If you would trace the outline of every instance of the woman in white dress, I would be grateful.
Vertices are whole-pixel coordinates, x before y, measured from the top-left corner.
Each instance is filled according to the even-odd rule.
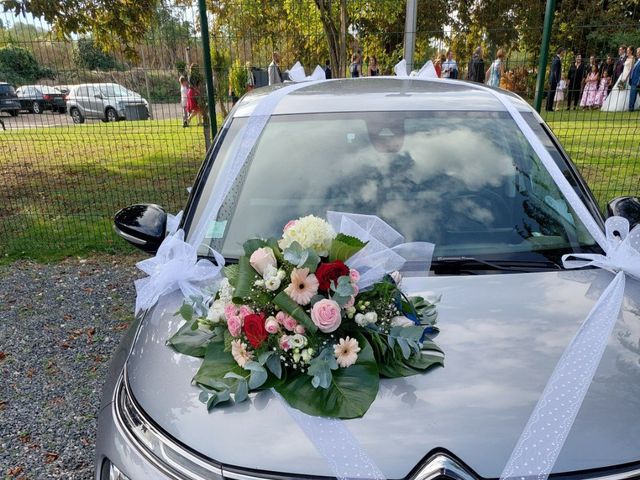
[[[629,110],[629,104],[630,90],[628,80],[635,60],[633,47],[629,47],[627,50],[627,56],[622,73],[614,86],[602,105],[601,111],[616,112]]]

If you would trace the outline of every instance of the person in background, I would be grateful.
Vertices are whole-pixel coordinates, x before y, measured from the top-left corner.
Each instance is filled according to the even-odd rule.
[[[585,80],[585,85],[580,103],[581,108],[592,108],[596,106],[600,106],[601,104],[596,102],[597,98],[599,82],[599,73],[598,65],[592,62],[590,66],[590,71]]]
[[[564,54],[565,49],[561,47],[557,49],[556,55],[553,60],[550,70],[549,79],[549,91],[547,99],[546,108],[547,111],[554,111],[554,106],[557,87],[560,81],[561,77],[561,70],[562,58]],[[557,103],[556,106],[557,109]]]
[[[280,56],[278,52],[273,52],[272,57],[272,61],[268,67],[268,75],[269,85],[279,84],[283,82],[283,78],[281,70],[279,64],[280,60]]]
[[[247,73],[247,91],[251,91],[255,88],[256,82],[251,62],[247,61],[245,65],[245,66]]]
[[[554,99],[555,106],[555,110],[558,110],[564,100],[565,95],[565,91],[567,88],[567,84],[566,75],[562,75],[562,76],[557,86]]]
[[[637,100],[638,91],[640,86],[640,46],[636,51],[636,60],[630,74],[629,79],[630,90],[629,107],[629,111],[632,112],[634,111]]]
[[[611,87],[611,78],[607,69],[602,69],[599,87],[595,101],[595,106],[601,107],[608,94],[609,90]]]
[[[445,61],[442,64],[442,78],[458,79],[458,68],[456,60],[453,58],[453,54],[452,50],[448,50],[447,52]]]
[[[185,76],[180,76],[179,80],[180,84],[180,91],[182,114],[183,124],[183,128],[185,128],[189,125],[187,121],[189,114],[187,110],[187,100],[188,96],[189,84]]]
[[[325,77],[327,79],[332,79],[332,71],[330,67],[330,62],[331,61],[327,60],[325,62],[325,69],[324,67]]]
[[[362,76],[361,66],[359,57],[358,53],[354,53],[352,56],[351,63],[349,68],[350,74],[352,78],[357,78]]]
[[[618,57],[615,62],[614,67],[614,72],[612,78],[612,85],[616,83],[619,78],[622,74],[627,56],[626,54],[627,48],[625,45],[619,47],[618,53]]]
[[[574,62],[569,69],[568,78],[568,99],[567,110],[571,109],[572,102],[575,109],[578,106],[580,99],[581,92],[585,76],[585,68],[582,62],[582,55],[577,54]]]
[[[368,72],[369,76],[378,76],[379,74],[379,69],[377,61],[377,58],[374,56],[370,56],[369,59],[368,68]]]
[[[187,108],[188,116],[186,122],[185,127],[189,126],[190,122],[194,116],[198,116],[198,125],[203,124],[203,110],[201,104],[201,79],[198,68],[193,66],[191,68],[191,74],[189,80],[189,88],[187,94]]]
[[[497,57],[488,69],[485,76],[487,81],[486,82],[487,85],[498,88],[500,87],[500,81],[504,73],[504,58],[505,54],[504,50],[500,48],[497,53]]]
[[[434,68],[438,77],[440,78],[442,74],[442,64],[444,57],[445,59],[444,55],[441,54],[436,57],[434,64]]]
[[[483,52],[481,47],[477,47],[473,54],[472,58],[469,63],[468,69],[467,80],[474,81],[480,83],[484,83],[485,77],[484,61],[482,57]]]

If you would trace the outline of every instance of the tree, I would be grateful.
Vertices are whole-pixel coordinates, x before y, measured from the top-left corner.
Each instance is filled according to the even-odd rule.
[[[91,37],[83,37],[78,40],[73,51],[74,62],[78,68],[90,70],[104,70],[102,71],[121,69],[114,57],[104,52],[99,48]]]
[[[122,48],[127,56],[136,57],[134,45],[143,39],[150,25],[159,0],[3,0],[4,11],[12,11],[16,15],[30,13],[37,18],[42,18],[52,26],[57,35],[68,38],[72,33],[83,34],[90,34],[97,44],[107,49],[116,50]]]
[[[24,48],[11,44],[0,48],[0,77],[13,84],[18,85],[29,83],[33,83],[40,78],[52,76],[52,72],[47,69],[43,69],[38,63],[30,51]]]

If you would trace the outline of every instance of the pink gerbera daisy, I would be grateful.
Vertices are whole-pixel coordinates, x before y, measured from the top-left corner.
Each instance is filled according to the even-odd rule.
[[[300,269],[294,268],[290,276],[291,282],[286,288],[285,291],[294,301],[300,305],[306,305],[310,303],[312,297],[317,294],[319,283],[315,275],[313,274],[309,274],[309,269],[307,268]]]
[[[341,338],[338,344],[334,345],[334,352],[338,365],[343,368],[346,368],[356,363],[360,350],[361,350],[356,339],[353,339],[347,336],[346,338]]]

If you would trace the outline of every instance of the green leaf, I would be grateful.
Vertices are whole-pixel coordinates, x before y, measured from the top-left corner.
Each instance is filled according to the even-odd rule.
[[[265,368],[259,363],[255,361],[251,361],[244,364],[244,369],[250,371],[250,376],[248,384],[249,389],[253,390],[258,388],[264,384],[268,378],[268,374]]]
[[[182,316],[185,320],[189,321],[193,319],[194,310],[193,306],[187,302],[183,303],[178,311],[174,316],[178,316],[178,315]]]
[[[280,380],[282,377],[282,366],[280,360],[278,356],[274,351],[270,350],[260,354],[258,360],[261,365],[266,365],[267,369]]]
[[[348,368],[340,368],[332,372],[332,380],[329,389],[316,389],[311,382],[311,377],[303,374],[288,380],[286,384],[281,385],[275,388],[292,407],[311,415],[318,416],[348,419],[361,417],[366,413],[377,394],[379,386],[379,372],[372,348],[363,335],[355,335],[361,349],[359,353],[357,363]]]
[[[293,300],[282,290],[273,300],[273,303],[296,320],[299,323],[303,325],[308,332],[313,333],[317,331],[317,326],[312,321],[308,314],[304,311],[303,307],[299,305]]]
[[[226,375],[231,372],[241,376],[244,372],[243,368],[239,367],[229,352],[225,352],[223,342],[210,342],[206,350],[203,362],[193,379],[195,383],[219,390],[221,382],[229,387],[235,385],[235,380],[231,381]]]
[[[284,259],[283,254],[278,244],[278,239],[274,238],[270,238],[266,241],[266,245],[270,247],[273,251],[276,258],[276,259],[280,265]]]
[[[243,248],[246,256],[248,258],[258,249],[268,245],[265,240],[257,238],[253,238],[255,239],[249,239],[243,244]]]
[[[327,347],[322,350],[320,354],[311,360],[308,369],[308,375],[312,377],[311,385],[315,388],[327,389],[331,386],[332,374],[332,370],[337,370],[339,367],[331,348]]]
[[[197,328],[197,319],[193,319],[188,321],[167,341],[167,345],[171,346],[176,351],[183,354],[196,357],[204,357],[208,343],[215,337],[215,333],[210,331],[204,331]],[[192,328],[195,324],[196,328]]]
[[[340,233],[333,239],[329,253],[329,261],[333,262],[337,260],[344,262],[364,247],[366,243],[355,237]]]
[[[239,274],[239,265],[237,264],[231,264],[233,265],[228,265],[224,267],[224,274],[225,276],[228,280],[230,284],[234,287],[236,286]]]
[[[228,389],[218,392],[212,393],[210,397],[207,402],[207,406],[208,412],[217,405],[221,403],[228,402],[230,399],[230,391]]]
[[[315,272],[320,260],[320,258],[313,249],[303,249],[299,243],[294,241],[289,247],[284,250],[283,254],[284,260],[297,267],[298,268],[308,268],[311,273]]]
[[[259,277],[249,262],[249,257],[245,256],[240,256],[238,263],[238,278],[234,293],[233,302],[239,304],[245,302],[247,297],[251,295],[251,290],[255,281]]]
[[[351,283],[350,277],[346,276],[342,276],[338,278],[337,285],[332,281],[331,288],[333,292],[332,299],[338,303],[341,307],[345,305],[349,300],[354,293],[353,287]]]

